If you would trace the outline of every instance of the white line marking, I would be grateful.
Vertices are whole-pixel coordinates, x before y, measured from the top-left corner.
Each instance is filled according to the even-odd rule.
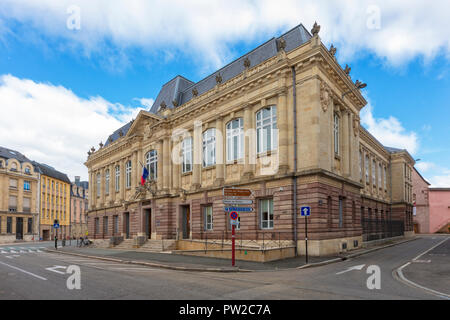
[[[47,280],[47,279],[32,273],[27,271],[14,266],[12,266],[8,264],[4,263],[0,261],[0,264],[4,265],[16,270],[20,271],[24,273],[32,276],[42,280]]]
[[[405,282],[411,285],[429,292],[433,294],[438,296],[438,297],[450,300],[450,295],[433,290],[420,285],[410,280],[409,280],[403,275],[402,270],[404,268],[409,265],[410,265],[410,262],[407,263],[396,270],[398,276]]]
[[[4,254],[9,253],[7,252],[2,250],[1,253]]]
[[[55,266],[53,267],[45,268],[46,270],[61,274],[63,274],[63,275],[67,273],[55,270],[56,269],[67,269],[67,267],[65,266]]]
[[[415,261],[423,255],[427,253],[433,249],[440,245],[449,239],[450,238],[447,238],[445,239],[432,247],[419,255],[412,260],[413,261]]]
[[[357,270],[360,271],[364,268],[365,264],[361,265],[359,265],[352,267],[351,267],[343,271],[336,273],[336,275],[339,275],[353,270]]]

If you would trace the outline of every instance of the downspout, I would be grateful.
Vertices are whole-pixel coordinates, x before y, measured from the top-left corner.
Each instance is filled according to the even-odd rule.
[[[294,230],[295,252],[295,256],[299,255],[298,254],[298,246],[297,223],[297,166],[297,106],[296,99],[297,101],[296,86],[296,75],[295,66],[292,67],[293,95],[293,115],[294,135],[293,139],[294,145],[294,160],[293,191],[293,218]]]

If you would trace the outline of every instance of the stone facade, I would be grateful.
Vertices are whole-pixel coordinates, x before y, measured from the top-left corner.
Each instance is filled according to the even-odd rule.
[[[388,151],[359,125],[359,112],[367,104],[350,77],[341,67],[334,56],[322,43],[318,35],[311,36],[302,25],[277,39],[271,40],[262,47],[273,44],[277,53],[255,64],[256,53],[261,47],[245,56],[245,69],[227,80],[231,67],[241,61],[242,57],[216,73],[215,84],[203,89],[215,78],[207,78],[196,84],[178,76],[165,85],[150,112],[141,111],[135,120],[115,132],[99,150],[91,149],[85,164],[88,168],[90,189],[88,220],[89,235],[93,238],[107,238],[116,235],[132,238],[142,235],[152,239],[221,239],[230,237],[229,217],[224,210],[222,191],[224,187],[239,187],[252,189],[253,212],[240,214],[240,229],[236,232],[250,241],[291,240],[297,247],[300,254],[304,252],[305,219],[301,217],[298,208],[305,205],[311,206],[312,214],[308,221],[308,249],[312,255],[325,255],[360,247],[363,241],[363,208],[373,208],[380,215],[394,216],[393,204],[397,205],[396,219],[407,222],[407,208],[413,204],[403,195],[406,184],[395,184],[392,180],[394,164],[412,166],[414,161],[405,150]],[[362,178],[358,158],[361,152],[383,168],[380,184],[376,169],[374,181]],[[240,132],[239,156],[229,160],[233,132]],[[172,101],[174,95],[166,94],[169,87],[179,87],[184,84],[187,88],[181,96]],[[187,151],[181,152],[187,138],[192,144],[191,161],[183,161]],[[141,187],[142,164],[151,171],[150,180]],[[293,31],[303,35],[303,41],[294,44]],[[274,130],[263,129],[266,120]],[[243,126],[235,131],[230,129],[234,124]]]
[[[37,236],[38,232],[39,192],[39,186],[38,182],[39,176],[30,160],[21,155],[19,152],[0,147],[1,151],[0,156],[0,243],[10,243],[19,240],[31,241]]]
[[[70,236],[73,238],[78,238],[82,236],[85,236],[88,231],[87,222],[88,200],[88,182],[86,181],[81,182],[79,177],[75,177],[75,182],[72,183],[71,186],[70,225]]]

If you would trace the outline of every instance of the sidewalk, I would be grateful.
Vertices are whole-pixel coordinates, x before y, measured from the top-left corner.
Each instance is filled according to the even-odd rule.
[[[177,254],[149,252],[126,250],[95,248],[61,247],[56,250],[49,248],[46,251],[64,254],[77,255],[84,257],[89,257],[125,263],[139,264],[176,270],[210,272],[241,272],[264,271],[273,271],[289,269],[312,267],[331,263],[341,261],[377,250],[410,241],[415,238],[395,241],[387,245],[383,245],[366,249],[360,249],[341,255],[322,257],[309,257],[307,265],[304,256],[263,263],[247,261],[236,260],[236,267],[231,267],[231,260],[215,258],[190,256]]]

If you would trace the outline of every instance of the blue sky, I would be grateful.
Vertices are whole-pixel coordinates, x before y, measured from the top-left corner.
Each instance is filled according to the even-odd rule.
[[[51,1],[4,0],[0,10],[0,109],[13,108],[13,112],[0,119],[0,145],[15,149],[38,161],[46,162],[67,173],[71,179],[75,174],[87,179],[87,171],[82,164],[89,148],[106,139],[108,134],[135,116],[141,108],[147,109],[164,83],[179,74],[193,81],[197,81],[272,37],[280,35],[301,22],[310,30],[316,18],[321,26],[320,37],[328,47],[332,42],[338,49],[337,57],[341,65],[349,64],[353,81],[358,79],[369,84],[364,93],[369,103],[361,114],[363,125],[384,144],[409,150],[415,159],[421,158],[417,166],[424,177],[436,186],[450,186],[450,34],[446,25],[450,17],[449,4],[437,0],[434,8],[429,8],[421,1],[403,2],[403,6],[385,1],[362,1],[347,3],[324,1],[280,1],[277,5],[269,1],[235,1],[221,2],[199,1],[189,5],[181,1],[135,1],[132,7],[117,1]],[[67,20],[80,17],[80,29],[68,29]],[[284,6],[290,10],[278,10]]]

